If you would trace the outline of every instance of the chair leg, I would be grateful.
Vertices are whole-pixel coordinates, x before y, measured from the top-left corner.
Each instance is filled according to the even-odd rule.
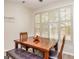
[[[26,51],[28,51],[28,47],[26,47]]]
[[[35,53],[34,47],[33,49],[33,53]]]

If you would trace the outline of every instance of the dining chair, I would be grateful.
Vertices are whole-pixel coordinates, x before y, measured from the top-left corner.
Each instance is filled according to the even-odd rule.
[[[26,41],[28,38],[28,33],[26,32],[21,32],[20,35],[20,41]]]
[[[58,46],[59,38],[54,46],[54,48],[51,48],[50,51],[54,51],[52,50],[57,51],[58,51]]]
[[[26,32],[21,32],[20,35],[20,41],[27,41],[28,37],[28,33]],[[32,48],[26,47],[28,46],[21,45],[21,48],[25,48],[27,52],[28,50],[30,53],[30,49],[32,53],[32,50],[34,54],[34,49]]]
[[[26,32],[20,32],[20,41],[27,41],[28,37],[28,33]],[[29,48],[23,45],[21,45],[21,48],[26,48],[27,51],[28,49]]]
[[[59,52],[55,50],[56,51],[50,50],[50,51],[49,55],[50,53],[50,55],[49,59],[62,59],[62,54],[65,42],[65,37],[64,35],[62,42],[61,47],[59,51]]]

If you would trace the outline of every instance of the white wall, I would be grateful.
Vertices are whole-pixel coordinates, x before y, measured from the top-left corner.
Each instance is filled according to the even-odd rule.
[[[23,5],[21,4],[14,3],[7,1],[5,1],[4,4],[5,4],[4,7],[4,14],[5,12],[4,16],[7,17],[14,17],[13,21],[11,22],[5,20],[10,20],[11,19],[6,19],[5,17],[4,21],[5,21],[4,24],[5,22],[4,27],[4,39],[5,37],[4,42],[5,43],[4,46],[5,51],[10,49],[14,48],[14,41],[12,41],[19,38],[19,33],[24,31],[28,32],[28,35],[32,35],[32,34],[34,30],[33,27],[34,29],[33,25],[34,21],[33,23],[33,15],[32,10],[31,10]]]
[[[72,0],[70,1],[64,1],[56,2],[56,3],[49,5],[51,6],[45,6],[47,7],[37,9],[34,13],[35,14],[43,12],[52,10],[58,8],[70,5],[74,6],[73,5],[73,1]],[[72,41],[66,41],[64,49],[64,53],[72,55],[74,55],[74,48],[73,39],[70,40]],[[73,37],[72,36],[72,38],[73,38]]]

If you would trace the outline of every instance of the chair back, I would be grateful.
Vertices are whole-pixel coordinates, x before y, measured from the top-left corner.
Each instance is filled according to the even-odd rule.
[[[26,41],[28,39],[28,35],[27,32],[21,32],[20,35],[20,41]]]
[[[58,39],[54,47],[57,52],[58,50],[58,45],[59,39]]]
[[[58,59],[62,59],[62,54],[65,42],[65,37],[64,35],[62,42],[62,44],[60,50],[58,54]]]

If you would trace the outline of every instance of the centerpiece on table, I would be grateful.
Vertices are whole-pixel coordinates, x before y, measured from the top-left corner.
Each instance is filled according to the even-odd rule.
[[[37,44],[38,43],[40,42],[38,33],[37,35],[36,35],[32,38],[34,39],[33,42]]]

